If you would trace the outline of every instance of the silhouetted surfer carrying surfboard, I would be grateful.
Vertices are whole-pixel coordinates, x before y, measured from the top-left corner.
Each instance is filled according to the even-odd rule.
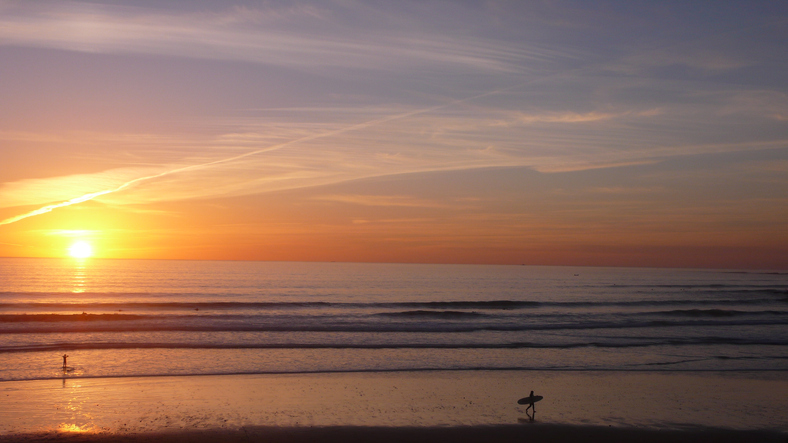
[[[535,403],[543,399],[543,396],[534,395],[534,391],[531,391],[529,396],[522,398],[518,400],[518,404],[522,405],[526,404],[530,405],[526,409],[526,413],[533,422],[535,415]],[[528,414],[528,409],[532,409],[532,415]]]

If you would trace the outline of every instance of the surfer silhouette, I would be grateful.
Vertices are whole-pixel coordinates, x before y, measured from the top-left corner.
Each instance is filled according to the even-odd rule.
[[[530,400],[529,405],[526,409],[526,413],[528,410],[529,409],[533,409],[534,413],[535,411],[535,406],[534,395],[534,391],[531,391],[529,397],[528,397]]]
[[[529,396],[519,399],[517,403],[523,405],[527,404],[528,406],[525,411],[531,421],[534,421],[535,417],[535,403],[543,399],[543,396],[534,395],[534,391],[531,391]],[[529,408],[532,411],[529,415]]]
[[[66,370],[67,368],[67,360],[68,356],[69,355],[65,354],[63,356],[63,370]]]

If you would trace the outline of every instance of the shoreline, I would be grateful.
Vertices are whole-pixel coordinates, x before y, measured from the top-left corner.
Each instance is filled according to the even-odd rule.
[[[425,368],[344,370],[346,369],[303,371],[258,371],[215,373],[145,374],[123,375],[88,375],[15,379],[0,379],[0,390],[4,383],[15,383],[53,381],[60,381],[98,380],[111,379],[183,377],[223,377],[246,376],[299,376],[345,374],[433,373],[440,372],[454,373],[471,372],[510,372],[569,373],[602,373],[647,374],[697,374],[718,374],[728,376],[742,376],[748,378],[769,379],[768,375],[780,373],[788,373],[785,369],[664,369],[657,370],[649,369],[565,368],[548,369],[542,368],[510,367],[484,367],[482,368]],[[749,376],[760,374],[762,377]]]
[[[258,441],[270,443],[352,442],[395,443],[406,441],[416,443],[433,443],[437,441],[450,441],[459,443],[494,442],[518,442],[522,441],[549,442],[603,441],[607,443],[631,442],[648,443],[672,442],[679,443],[709,442],[724,443],[764,442],[784,443],[788,434],[765,430],[734,430],[719,428],[698,428],[679,430],[662,430],[592,426],[543,424],[522,425],[432,427],[372,427],[350,426],[310,427],[285,427],[253,426],[230,430],[216,429],[142,433],[136,434],[43,432],[0,436],[0,442],[7,443],[17,442],[24,443],[43,441],[53,442],[94,443],[112,442],[129,443],[145,442],[149,443],[206,442],[220,441],[229,443]]]

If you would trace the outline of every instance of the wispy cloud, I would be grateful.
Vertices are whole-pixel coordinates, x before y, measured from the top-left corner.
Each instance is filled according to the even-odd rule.
[[[395,195],[396,196],[384,195],[335,194],[333,195],[324,195],[313,197],[314,200],[369,206],[392,207],[444,208],[457,208],[457,205],[448,204],[444,202],[440,202],[419,198],[413,196]]]
[[[405,224],[409,225],[427,223],[432,223],[436,220],[429,218],[398,218],[394,219],[377,219],[373,220],[361,219],[356,219],[351,222],[355,225],[378,224]]]
[[[158,165],[118,168],[97,173],[21,180],[4,184],[0,189],[0,201],[5,208],[43,204],[47,206],[3,220],[0,224],[6,224],[93,199],[116,205],[251,194],[325,185],[361,179],[401,174],[521,165],[544,173],[627,166],[657,162],[675,156],[782,147],[786,140],[745,141],[726,143],[689,143],[677,130],[667,133],[655,132],[644,140],[642,130],[629,128],[640,120],[648,123],[674,117],[675,113],[644,110],[578,113],[574,112],[533,114],[494,110],[480,116],[474,108],[471,114],[458,113],[457,108],[464,99],[431,107],[384,115],[357,124],[343,125],[337,123],[314,125],[325,129],[296,137],[292,135],[304,132],[301,122],[298,130],[290,124],[242,127],[201,142],[191,150],[192,158]],[[345,201],[360,204],[414,204],[403,200],[366,200],[344,196]],[[567,130],[557,132],[541,125],[565,125]],[[168,152],[167,143],[173,137],[167,136],[162,141],[162,149]],[[270,139],[287,141],[259,146]],[[359,117],[370,110],[356,110]],[[501,120],[510,122],[501,129]],[[616,131],[612,139],[606,134]]]
[[[741,68],[752,63],[745,55],[737,56],[723,50],[710,50],[706,47],[702,48],[685,47],[680,45],[676,45],[666,49],[653,50],[628,57],[609,65],[607,69],[620,71],[631,75],[643,73],[654,69],[675,66],[681,66],[696,70],[701,73],[713,73]]]
[[[65,206],[89,200],[121,188],[124,184],[135,180],[141,177],[156,175],[156,171],[161,172],[167,170],[158,166],[158,168],[121,168],[89,174],[77,174],[57,177],[26,179],[4,184],[0,189],[0,193],[2,202],[1,207],[13,207],[34,205],[55,202],[63,202],[74,201]],[[53,207],[43,213],[63,206],[51,205]],[[92,196],[83,200],[81,196]]]
[[[305,7],[231,8],[216,12],[190,13],[91,3],[65,2],[22,2],[4,5],[0,21],[0,44],[54,48],[83,52],[155,54],[221,60],[234,60],[299,68],[332,67],[386,69],[396,66],[426,66],[445,65],[491,71],[521,71],[524,62],[569,57],[567,54],[534,45],[527,47],[458,33],[451,35],[420,27],[407,33],[383,27],[364,29],[362,25],[356,25],[364,38],[348,32],[348,24],[332,22],[330,13],[315,6]],[[377,16],[374,21],[386,23]]]
[[[45,235],[50,236],[56,236],[74,238],[79,238],[94,237],[103,235],[103,231],[81,230],[68,230],[57,229],[53,230],[39,230],[35,232],[41,232]]]
[[[580,123],[593,122],[612,119],[626,114],[620,114],[591,111],[593,112],[583,113],[582,114],[574,112],[522,115],[518,120],[523,123]]]
[[[655,187],[642,187],[632,186],[628,187],[619,186],[615,187],[595,187],[587,189],[587,193],[596,194],[621,195],[630,195],[635,194],[639,195],[644,194],[652,194],[666,191],[663,187],[653,186]]]
[[[486,93],[477,96],[431,107],[382,117],[356,124],[305,136],[278,144],[211,161],[166,169],[160,172],[135,178],[99,191],[91,192],[75,197],[0,221],[0,225],[13,223],[31,217],[51,212],[52,210],[77,204],[133,187],[138,184],[185,172],[215,169],[220,166],[236,164],[240,161],[261,154],[279,150],[290,146],[360,130],[436,110],[446,106],[490,94]],[[328,170],[316,167],[314,172],[304,168],[304,164],[290,164],[289,170],[274,177],[263,180],[267,183],[286,181],[285,189],[304,186],[313,186],[317,184],[326,183],[347,180],[348,176],[336,170]],[[21,189],[23,199],[26,193],[36,197],[43,195],[52,196],[48,191],[42,192],[40,188],[48,188],[54,184],[51,179],[35,179],[10,184],[6,187]],[[111,177],[117,181],[117,171],[109,171],[98,176],[94,175],[79,176],[84,180],[74,180],[81,186],[95,186],[96,179]],[[227,189],[215,184],[209,188],[221,195],[230,194],[240,185],[236,184]],[[194,198],[194,194],[185,197],[174,191],[167,199]],[[298,183],[304,180],[311,180],[311,182],[292,185],[293,180]],[[248,184],[241,184],[240,186],[248,189]],[[283,189],[274,184],[274,190]],[[251,180],[252,184],[261,179]],[[147,198],[149,202],[157,199]],[[204,191],[201,196],[207,196]]]
[[[508,166],[526,167],[545,173],[654,163],[675,156],[783,147],[787,142],[777,126],[788,113],[786,95],[734,85],[683,85],[639,76],[644,72],[677,64],[714,73],[738,69],[752,62],[745,53],[724,51],[725,45],[704,46],[704,42],[679,43],[671,47],[631,53],[612,61],[546,70],[540,75],[519,75],[547,61],[582,62],[567,44],[560,51],[545,45],[490,37],[499,34],[436,27],[377,8],[365,9],[367,21],[342,20],[338,12],[317,5],[225,9],[198,13],[94,3],[60,2],[0,3],[0,45],[55,48],[73,51],[120,54],[149,54],[249,62],[290,68],[392,70],[410,75],[415,68],[435,69],[443,78],[472,77],[457,94],[468,98],[437,100],[433,84],[416,91],[374,100],[355,106],[344,96],[327,94],[335,101],[293,101],[303,105],[279,108],[245,107],[247,118],[220,116],[204,125],[218,129],[208,135],[192,134],[187,141],[171,134],[138,136],[145,149],[125,165],[94,173],[25,179],[4,183],[0,190],[0,207],[43,206],[0,222],[6,224],[93,199],[116,205],[242,195],[316,186],[391,175]],[[22,143],[90,143],[94,146],[117,146],[136,137],[131,133],[77,140],[57,135],[5,130],[0,138]],[[388,206],[420,204],[417,200],[355,196],[326,196],[347,203]],[[743,121],[766,129],[745,137],[731,124]],[[374,75],[364,77],[375,90],[387,89]],[[341,8],[365,7],[352,1],[332,4]],[[480,72],[487,74],[485,82],[475,80]],[[435,106],[417,105],[431,98]]]

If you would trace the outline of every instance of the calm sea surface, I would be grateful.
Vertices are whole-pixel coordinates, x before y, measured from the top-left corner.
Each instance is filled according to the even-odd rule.
[[[114,260],[32,259],[0,258],[0,381],[74,377],[356,371],[510,369],[629,371],[788,371],[788,273],[685,270],[503,266]],[[68,372],[62,370],[62,354],[68,354]]]

